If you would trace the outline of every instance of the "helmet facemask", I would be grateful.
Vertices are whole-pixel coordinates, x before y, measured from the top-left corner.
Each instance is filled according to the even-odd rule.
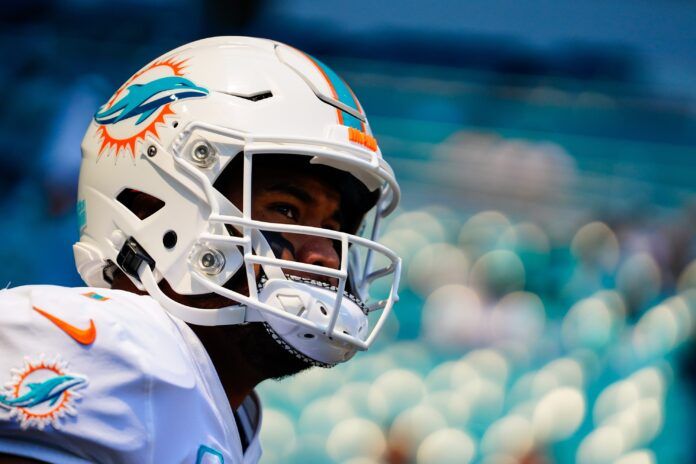
[[[365,350],[371,345],[396,299],[400,260],[395,254],[376,242],[385,206],[389,201],[389,189],[385,188],[371,193],[350,174],[322,165],[322,153],[308,153],[305,148],[293,153],[280,154],[264,150],[256,151],[246,143],[244,150],[225,156],[232,151],[220,134],[208,134],[208,139],[199,131],[172,153],[179,174],[189,179],[178,183],[182,187],[194,180],[205,194],[208,215],[190,248],[186,265],[190,279],[198,291],[184,292],[168,279],[166,271],[160,273],[176,292],[186,294],[215,293],[240,304],[218,309],[193,308],[174,301],[160,290],[153,269],[143,264],[133,277],[169,311],[190,323],[202,325],[217,325],[264,321],[284,342],[323,366],[347,360],[358,350]],[[252,215],[254,167],[292,158],[304,159],[323,173],[337,172],[331,182],[339,184],[341,179],[351,179],[335,187],[341,195],[341,209],[352,209],[341,231],[297,225],[259,221]],[[339,260],[336,268],[279,257],[279,236],[312,236],[332,241]],[[216,188],[229,182],[221,182],[230,172],[241,171],[242,187],[241,205],[236,205]],[[376,279],[392,280],[383,298],[370,300],[370,286]],[[200,146],[207,146],[208,155],[217,158],[212,164],[200,163]],[[370,224],[359,226],[359,220],[374,202]],[[369,238],[347,233],[359,228],[370,234]],[[368,315],[380,313],[371,330]],[[223,163],[224,167],[213,177],[213,166]],[[386,265],[373,271],[375,258]],[[145,157],[150,163],[157,164],[157,156]],[[231,136],[230,144],[238,146],[241,141]]]

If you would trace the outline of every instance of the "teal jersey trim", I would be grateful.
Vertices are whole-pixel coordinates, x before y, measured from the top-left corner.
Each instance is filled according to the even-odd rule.
[[[216,462],[220,464],[224,464],[224,457],[221,452],[205,445],[200,445],[198,450],[196,464],[211,464],[214,462],[209,460],[204,461],[205,457],[212,456],[214,460],[216,458]]]

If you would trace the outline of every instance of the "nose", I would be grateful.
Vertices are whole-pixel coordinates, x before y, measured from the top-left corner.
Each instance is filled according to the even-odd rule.
[[[335,249],[331,240],[323,237],[304,237],[301,243],[295,243],[296,256],[295,257],[298,262],[325,267],[333,269],[338,269],[340,265],[340,257]]]

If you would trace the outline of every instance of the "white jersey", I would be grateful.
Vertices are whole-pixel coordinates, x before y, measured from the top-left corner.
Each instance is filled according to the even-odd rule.
[[[152,463],[229,464],[258,462],[261,453],[258,437],[261,422],[259,403],[254,393],[234,415],[216,372],[200,341],[185,323],[171,316],[152,298],[123,291],[91,288],[67,288],[52,286],[25,286],[0,291],[0,452],[60,463]]]

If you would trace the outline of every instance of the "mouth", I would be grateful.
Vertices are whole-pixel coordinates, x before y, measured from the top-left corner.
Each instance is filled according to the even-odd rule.
[[[335,292],[339,292],[335,280],[337,279],[327,279],[326,276],[319,276],[323,278],[320,280],[314,279],[310,277],[306,277],[306,275],[314,275],[309,273],[305,273],[301,276],[296,273],[291,274],[286,272],[285,274],[286,278],[293,281],[297,281],[312,285],[329,289]],[[364,301],[357,295],[353,293],[350,289],[346,288],[343,292],[344,296],[358,306],[367,317],[369,310]],[[257,283],[258,290],[261,291],[268,280],[264,274]],[[334,284],[330,282],[334,280]]]
[[[290,276],[317,281],[321,283],[327,284],[334,287],[338,287],[338,279],[324,275],[314,273],[298,271],[294,270],[283,269],[284,274]]]

